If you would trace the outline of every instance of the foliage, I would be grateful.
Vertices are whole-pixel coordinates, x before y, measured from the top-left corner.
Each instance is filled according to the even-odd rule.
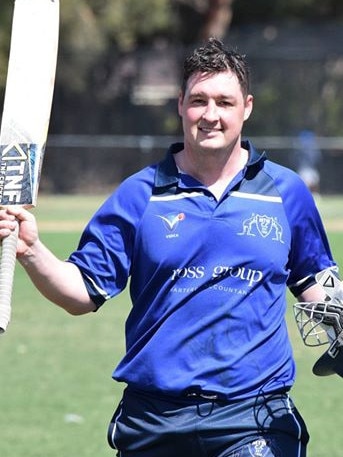
[[[51,133],[88,133],[179,134],[175,105],[170,98],[163,101],[163,106],[138,106],[133,103],[133,92],[141,82],[141,75],[146,72],[146,66],[153,68],[162,55],[170,57],[171,71],[175,73],[185,48],[212,33],[231,35],[231,30],[242,30],[251,23],[263,25],[266,38],[260,45],[258,58],[264,57],[265,52],[276,43],[271,39],[281,24],[331,21],[336,23],[343,18],[343,3],[339,0],[266,0],[183,0],[62,0],[59,55],[54,102],[50,128]],[[325,75],[317,73],[316,79],[305,91],[311,98],[309,109],[312,117],[325,135],[338,135],[341,129],[339,121],[343,113],[342,92],[342,75],[340,59],[334,54],[327,66],[318,61]],[[279,134],[279,130],[294,128],[278,116],[273,115],[278,104],[285,104],[284,100],[293,100],[294,104],[283,110],[284,118],[298,124],[303,117],[304,106],[298,109],[298,94],[302,95],[302,85],[296,93],[292,91],[297,77],[294,73],[293,82],[285,80],[281,71],[274,70],[263,77],[259,86],[261,90],[259,99],[264,111],[272,113],[269,122],[265,124],[264,133]],[[13,1],[5,0],[1,4],[0,27],[0,99],[2,99],[5,84]],[[253,116],[258,130],[266,119],[264,115],[258,118],[258,113]],[[157,57],[150,61],[148,54],[154,52]],[[306,57],[307,48],[299,51]],[[301,36],[296,46],[301,46]],[[140,64],[146,60],[145,67]]]
[[[5,85],[6,79],[6,74],[7,66],[9,51],[9,40],[11,31],[11,27],[13,6],[11,3],[6,3],[1,6],[0,25],[0,90],[3,91]]]
[[[137,46],[138,43],[143,43],[160,34],[170,36],[173,29],[173,22],[174,18],[170,2],[166,0],[149,0],[142,2],[138,2],[135,0],[128,0],[124,2],[120,0],[116,0],[109,2],[105,1],[103,9],[100,16],[100,24],[112,41],[116,43],[120,51],[127,51]]]
[[[157,37],[163,36],[169,41],[175,41],[176,30],[179,34],[177,41],[182,41],[187,35],[193,29],[192,36],[195,40],[201,36],[201,29],[205,27],[211,11],[216,5],[225,3],[228,8],[233,8],[233,23],[243,24],[250,21],[266,21],[292,17],[301,20],[315,17],[336,19],[343,16],[343,6],[339,0],[291,0],[287,2],[280,0],[261,0],[254,2],[247,0],[178,0],[146,0],[142,1],[130,0],[70,0],[61,2],[61,26],[60,49],[63,84],[70,85],[76,90],[85,90],[85,80],[101,57],[107,57],[114,52],[120,54],[131,50],[144,43],[150,43]],[[1,9],[0,24],[0,88],[4,85],[9,36],[13,3],[8,0],[3,2]],[[190,27],[189,19],[193,20]]]
[[[260,0],[257,2],[252,2],[249,0],[235,0],[234,5],[234,23],[259,22],[267,23],[270,22],[290,20],[301,22],[329,20],[336,20],[343,17],[343,5],[341,0],[290,0],[286,1],[282,0]]]

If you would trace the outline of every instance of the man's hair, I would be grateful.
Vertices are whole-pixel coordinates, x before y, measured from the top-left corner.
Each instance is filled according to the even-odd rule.
[[[188,80],[194,73],[217,73],[229,70],[237,76],[243,94],[246,98],[250,91],[250,80],[249,69],[244,55],[242,55],[231,49],[226,48],[224,44],[219,40],[215,38],[209,38],[205,45],[197,48],[185,59],[183,69],[183,77],[181,87],[182,94],[184,95],[186,90]]]

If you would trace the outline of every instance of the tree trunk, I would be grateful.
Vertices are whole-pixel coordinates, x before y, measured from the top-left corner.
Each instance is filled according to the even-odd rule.
[[[225,36],[230,26],[232,19],[232,5],[235,0],[209,0],[208,4],[208,8],[205,17],[205,22],[201,34],[201,39],[207,39],[210,37],[215,37],[222,40]]]

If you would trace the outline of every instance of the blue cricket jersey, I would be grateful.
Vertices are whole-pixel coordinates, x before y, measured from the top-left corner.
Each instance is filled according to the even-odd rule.
[[[98,306],[124,289],[130,279],[131,310],[126,323],[126,354],[114,371],[113,378],[139,389],[179,396],[190,390],[213,392],[228,399],[239,399],[291,387],[295,377],[295,366],[285,320],[287,285],[295,296],[314,283],[315,273],[334,264],[321,220],[310,192],[296,173],[269,160],[254,149],[250,142],[243,142],[243,147],[249,150],[249,159],[246,167],[231,182],[218,202],[208,189],[193,178],[178,171],[173,156],[183,148],[182,144],[171,145],[164,162],[149,166],[125,180],[94,215],[82,235],[78,249],[69,258],[81,271],[90,295]]]

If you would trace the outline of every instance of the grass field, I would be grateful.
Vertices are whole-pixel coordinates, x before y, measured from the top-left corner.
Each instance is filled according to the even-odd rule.
[[[124,350],[124,323],[129,307],[129,301],[126,293],[112,300],[97,313],[80,317],[72,317],[45,301],[33,287],[19,265],[16,270],[12,320],[5,335],[0,337],[1,372],[0,377],[0,457],[105,457],[114,455],[106,443],[107,424],[120,397],[122,386],[111,381],[111,372]],[[296,328],[290,306],[289,327],[298,366],[298,377],[293,396],[308,425],[311,436],[308,457],[342,457],[343,437],[340,430],[342,380],[336,376],[320,378],[311,375],[312,366],[324,349],[312,349],[304,346]],[[102,197],[42,197],[35,212],[39,221],[42,237],[57,255],[65,258],[77,242],[80,231],[91,214],[101,201]],[[318,205],[324,219],[336,259],[343,268],[343,197],[320,198]]]

